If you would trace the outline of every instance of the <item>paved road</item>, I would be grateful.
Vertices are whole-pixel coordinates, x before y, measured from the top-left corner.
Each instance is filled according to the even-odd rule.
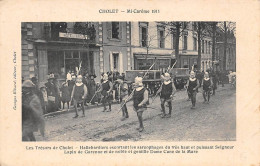
[[[160,112],[160,105],[159,98],[149,105],[154,109],[149,108],[143,114],[145,130],[140,134],[136,129],[138,126],[137,114],[133,111],[131,102],[127,104],[130,118],[121,122],[121,114],[116,111],[121,107],[117,104],[112,106],[112,112],[102,112],[102,107],[97,108],[87,109],[86,113],[86,117],[82,117],[75,119],[71,118],[74,116],[74,112],[69,112],[65,114],[56,115],[55,117],[49,117],[45,118],[46,122],[46,134],[45,141],[125,141],[129,140],[134,141],[161,140],[159,141],[184,141],[225,140],[236,140],[236,91],[230,88],[227,84],[224,88],[219,87],[215,96],[212,96],[210,104],[204,104],[202,96],[201,89],[197,96],[197,102],[196,109],[190,109],[191,102],[186,100],[187,96],[185,91],[181,91],[177,92],[173,102],[173,112],[171,118],[163,119],[159,116]],[[36,139],[41,141],[43,140],[38,133],[36,135]]]

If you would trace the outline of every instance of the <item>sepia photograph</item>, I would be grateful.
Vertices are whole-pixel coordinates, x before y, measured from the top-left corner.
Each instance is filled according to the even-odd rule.
[[[51,142],[56,141],[79,141],[83,142],[92,141],[102,142],[119,141],[160,141],[164,142],[195,141],[236,141],[237,137],[236,115],[236,21],[141,21],[107,22],[102,21],[98,22],[21,22],[21,91],[22,97],[21,130],[21,141]]]

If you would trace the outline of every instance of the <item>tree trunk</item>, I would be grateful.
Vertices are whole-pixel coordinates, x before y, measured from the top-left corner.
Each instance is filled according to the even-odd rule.
[[[224,22],[224,49],[223,64],[223,69],[225,72],[226,68],[226,57],[227,43],[227,29],[226,22]]]
[[[217,23],[215,22],[213,22],[212,25],[213,34],[212,39],[212,58],[213,64],[215,63],[214,62],[216,59],[215,47],[216,45],[216,27]],[[215,72],[216,66],[217,65],[214,65],[213,65],[213,69]]]
[[[198,26],[198,32],[197,30],[198,36],[198,53],[197,66],[197,70],[201,71],[201,24],[199,21]]]
[[[176,63],[176,67],[178,68],[182,67],[179,65],[181,65],[180,61],[179,50],[179,43],[180,31],[181,23],[180,22],[176,22],[176,27],[175,42],[175,55],[177,62]]]

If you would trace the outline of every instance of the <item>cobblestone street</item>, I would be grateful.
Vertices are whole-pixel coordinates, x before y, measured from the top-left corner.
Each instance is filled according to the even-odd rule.
[[[231,85],[225,85],[225,88],[219,86],[215,96],[211,96],[211,100],[209,104],[203,104],[202,89],[199,89],[199,93],[197,95],[197,102],[196,109],[190,109],[191,102],[187,100],[186,91],[182,90],[177,92],[173,101],[173,110],[171,118],[165,118],[163,119],[159,116],[160,112],[160,102],[158,96],[153,103],[150,103],[149,107],[143,115],[145,130],[140,133],[135,129],[138,127],[138,122],[136,114],[132,108],[132,101],[127,104],[129,115],[130,117],[124,121],[120,120],[122,113],[117,111],[121,106],[117,104],[112,105],[112,112],[102,112],[103,108],[101,107],[95,107],[90,109],[86,107],[86,117],[82,117],[75,119],[73,117],[75,113],[72,111],[55,115],[56,116],[48,116],[45,118],[46,124],[46,134],[45,141],[129,141],[145,141],[149,140],[172,141],[196,141],[213,140],[217,141],[221,140],[225,141],[230,140],[236,140],[236,91],[229,86]],[[37,140],[43,140],[37,132],[36,137]],[[165,111],[168,111],[167,106]]]

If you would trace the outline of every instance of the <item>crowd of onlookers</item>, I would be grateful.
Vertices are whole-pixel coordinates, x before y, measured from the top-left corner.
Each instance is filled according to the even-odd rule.
[[[49,74],[47,79],[48,81],[44,84],[39,84],[36,77],[32,77],[31,80],[35,85],[35,93],[39,98],[43,109],[45,114],[51,112],[58,111],[67,108],[67,109],[74,105],[72,98],[71,100],[71,95],[74,84],[75,86],[77,74],[73,72],[69,71],[66,76],[66,80],[62,82],[58,79],[58,75],[51,73]],[[103,77],[104,73],[101,74],[101,78],[100,82],[95,82],[96,75],[92,74],[88,74],[87,71],[83,76],[82,82],[86,85],[88,91],[87,96],[84,100],[84,106],[91,105],[101,104],[101,93],[97,92],[100,88],[103,81],[102,77]],[[124,79],[125,76],[123,72],[120,76],[119,72],[107,72],[108,78],[113,84],[113,101],[119,101],[118,92],[118,85],[116,81],[119,76]]]

